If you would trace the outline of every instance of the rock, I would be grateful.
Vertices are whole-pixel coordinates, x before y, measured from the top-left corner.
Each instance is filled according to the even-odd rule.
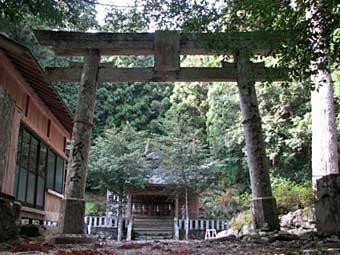
[[[294,217],[293,212],[289,212],[288,214],[281,216],[280,223],[281,227],[286,227],[288,228],[293,225],[293,219]]]
[[[20,204],[9,198],[0,197],[0,242],[17,238],[19,230],[20,207]]]
[[[317,185],[317,190],[316,194],[318,199],[315,203],[315,207],[316,221],[318,232],[323,233],[335,233],[339,232],[340,226],[340,174],[331,174],[321,178],[317,180],[316,187]]]
[[[303,209],[299,209],[293,212],[291,212],[285,215],[281,216],[280,223],[282,229],[288,231],[293,234],[297,234],[300,235],[306,232],[310,231],[314,231],[316,230],[315,225],[315,219],[314,210],[311,208],[307,208]],[[289,231],[292,229],[294,231]]]
[[[264,242],[260,237],[259,235],[246,235],[242,237],[242,241],[248,243],[250,242],[255,243],[262,243]]]
[[[223,230],[225,231],[218,232],[216,236],[216,238],[218,238],[228,236],[228,231],[227,230]]]
[[[293,234],[283,232],[279,231],[281,232],[277,233],[270,237],[269,242],[271,243],[277,241],[289,241],[298,240],[299,238],[298,236]]]
[[[328,237],[327,236],[326,241],[331,242],[339,242],[340,241],[338,236],[336,235],[332,235]]]
[[[248,235],[252,232],[253,228],[251,224],[247,224],[249,225],[243,225],[239,233],[239,237],[240,236]]]
[[[226,236],[236,236],[234,237],[238,236],[239,231],[231,228],[230,227],[227,231]]]
[[[61,245],[70,244],[82,244],[86,243],[87,244],[96,242],[95,238],[93,238],[93,236],[82,234],[59,234],[55,236],[54,236],[47,241],[48,244],[50,245],[54,245],[63,244]]]
[[[20,229],[20,235],[28,237],[37,237],[42,235],[44,230],[43,230],[42,226],[33,224],[25,224],[27,225],[22,225]]]
[[[332,255],[336,255],[340,254],[340,249],[338,248],[329,248],[331,249],[318,250],[320,249],[303,250],[303,255],[328,255],[326,254]]]

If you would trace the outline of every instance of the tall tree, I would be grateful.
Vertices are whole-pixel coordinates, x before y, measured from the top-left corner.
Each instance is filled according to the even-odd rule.
[[[161,137],[159,140],[162,162],[166,169],[170,169],[168,175],[172,177],[173,187],[178,191],[183,191],[184,206],[185,212],[185,239],[189,240],[189,198],[190,194],[198,194],[210,187],[218,180],[220,173],[216,161],[211,160],[207,147],[194,135],[180,133],[173,133],[165,137]]]
[[[96,25],[95,24],[95,13],[96,15],[95,5],[86,1],[68,0],[62,0],[58,1],[52,0],[14,0],[10,1],[0,1],[0,15],[1,19],[0,26],[0,31],[6,32],[10,32],[14,30],[20,30],[21,26],[28,23],[32,24],[37,27],[66,28],[64,27],[73,28],[82,28]]]
[[[331,63],[329,53],[329,43],[327,27],[330,21],[332,8],[332,1],[322,0],[320,1],[311,1],[307,15],[309,22],[311,50],[315,53],[316,57],[311,59],[311,80],[314,87],[311,98],[312,106],[312,160],[313,182],[325,175],[339,173],[338,159],[337,136],[335,121],[333,83],[331,75]]]
[[[109,190],[118,196],[119,201],[118,202],[117,216],[118,220],[118,232],[117,241],[121,241],[122,237],[122,231],[123,201],[126,197],[129,190],[132,187],[142,188],[146,180],[145,170],[147,166],[143,153],[144,153],[144,133],[138,132],[130,126],[126,126],[122,131],[112,130],[106,130],[103,136],[98,137],[95,142],[95,144],[91,149],[89,164],[89,179],[96,179],[96,183],[104,190]]]

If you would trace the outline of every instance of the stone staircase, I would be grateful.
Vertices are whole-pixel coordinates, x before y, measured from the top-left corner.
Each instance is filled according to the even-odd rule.
[[[135,240],[155,240],[172,239],[173,237],[173,218],[171,217],[142,217],[140,218],[134,218],[133,225],[133,231],[135,238]]]

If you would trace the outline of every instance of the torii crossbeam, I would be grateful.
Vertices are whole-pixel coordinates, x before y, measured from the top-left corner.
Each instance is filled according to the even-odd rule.
[[[276,33],[235,33],[205,34],[181,34],[171,31],[151,33],[129,33],[125,34],[113,33],[89,33],[42,31],[34,31],[40,44],[51,46],[57,55],[64,56],[85,56],[88,49],[98,49],[101,56],[124,55],[154,55],[155,63],[154,68],[115,68],[112,63],[102,63],[99,67],[98,82],[192,82],[196,81],[211,82],[217,82],[224,81],[229,82],[237,80],[237,72],[235,63],[224,63],[221,68],[203,67],[180,67],[180,55],[234,55],[236,48],[251,48],[253,54],[268,54],[279,46],[280,41]],[[283,68],[265,67],[263,63],[251,64],[253,79],[257,81],[273,80],[278,81],[288,80],[287,69]],[[71,64],[67,67],[54,67],[46,69],[51,81],[66,81],[79,82],[83,64]],[[215,45],[213,49],[208,49],[210,43]]]
[[[288,69],[267,67],[262,63],[252,63],[250,58],[254,55],[269,55],[282,44],[282,34],[277,32],[255,32],[204,34],[183,34],[173,31],[158,31],[154,33],[129,33],[125,34],[109,33],[88,33],[45,31],[34,31],[40,44],[52,47],[56,54],[63,56],[85,56],[84,64],[72,64],[68,67],[54,67],[46,69],[51,81],[80,81],[80,88],[72,140],[73,145],[68,170],[66,196],[63,204],[61,224],[63,233],[83,234],[84,198],[88,155],[92,130],[96,88],[98,82],[168,82],[181,81],[185,82],[198,81],[234,81],[238,84],[249,168],[253,198],[252,200],[253,222],[256,228],[267,227],[271,229],[278,229],[279,225],[276,204],[272,194],[268,170],[268,166],[255,87],[255,82],[264,80],[283,81],[288,79]],[[109,55],[154,55],[154,66],[150,68],[114,68],[112,64],[104,63],[100,64],[100,57]],[[185,68],[180,66],[180,55],[232,55],[234,63],[223,63],[221,68]]]

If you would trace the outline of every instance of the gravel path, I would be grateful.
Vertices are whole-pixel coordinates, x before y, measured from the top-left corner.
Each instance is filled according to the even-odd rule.
[[[340,254],[340,240],[337,236],[324,238],[309,236],[309,238],[300,238],[291,240],[287,240],[289,236],[281,235],[277,235],[276,238],[271,237],[270,239],[258,238],[230,239],[222,241],[159,241],[137,242],[124,242],[120,243],[114,242],[107,242],[87,244],[59,245],[49,245],[38,243],[24,243],[15,245],[9,249],[12,251],[0,252],[1,255],[20,254],[24,255],[41,254],[64,255],[253,255],[262,254],[275,255],[288,254],[286,255],[301,254],[311,255],[318,254]],[[330,247],[334,250],[330,253],[325,252],[319,253],[308,253],[303,251],[309,249],[320,249],[324,250]]]

